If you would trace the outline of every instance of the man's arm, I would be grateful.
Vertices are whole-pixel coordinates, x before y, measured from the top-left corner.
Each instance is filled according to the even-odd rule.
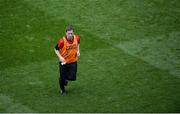
[[[57,55],[58,58],[61,63],[64,64],[66,63],[65,58],[64,60],[63,56],[61,56],[60,52],[59,54],[59,49],[63,47],[64,43],[62,39],[60,40],[59,41],[57,45],[56,45],[54,50],[56,55]]]
[[[58,57],[59,61],[63,63],[66,63],[65,60],[60,54],[58,50],[54,49],[55,52]]]
[[[78,43],[78,45],[77,56],[80,57],[80,36],[78,35],[76,36]]]
[[[80,57],[80,44],[78,44],[77,56]]]

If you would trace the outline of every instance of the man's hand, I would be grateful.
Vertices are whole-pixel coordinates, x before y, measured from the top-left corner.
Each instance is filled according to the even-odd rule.
[[[63,57],[59,57],[59,61],[60,61],[62,65],[66,64],[66,62],[64,58]]]
[[[79,58],[80,56],[80,52],[78,50],[77,55]]]

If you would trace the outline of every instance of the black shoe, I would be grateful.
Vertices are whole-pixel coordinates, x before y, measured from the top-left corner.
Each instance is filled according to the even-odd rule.
[[[64,85],[67,86],[68,82],[66,79]]]
[[[64,91],[62,90],[61,89],[60,94],[63,96],[67,95],[66,94],[65,89]]]

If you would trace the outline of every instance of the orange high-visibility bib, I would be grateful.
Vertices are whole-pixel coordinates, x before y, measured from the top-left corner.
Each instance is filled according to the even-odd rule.
[[[68,43],[67,39],[64,37],[63,36],[64,44],[63,49],[62,47],[59,51],[61,55],[65,60],[66,63],[72,63],[77,61],[78,59],[77,54],[78,48],[78,44],[76,36],[74,35],[73,41],[74,40],[72,44]]]

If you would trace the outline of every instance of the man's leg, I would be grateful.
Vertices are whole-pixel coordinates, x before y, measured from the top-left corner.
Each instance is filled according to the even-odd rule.
[[[68,65],[68,74],[69,80],[74,81],[76,80],[77,66],[77,62],[75,62]]]
[[[66,82],[65,78],[66,80],[66,69],[67,71],[66,65],[61,65],[61,62],[59,62],[60,72],[59,83],[61,91],[63,94],[65,91],[65,87],[64,87],[66,83],[65,80]]]

